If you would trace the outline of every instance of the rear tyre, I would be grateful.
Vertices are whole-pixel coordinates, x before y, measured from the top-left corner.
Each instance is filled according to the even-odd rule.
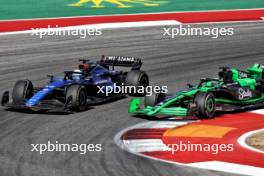
[[[34,93],[34,90],[32,82],[29,80],[20,80],[16,82],[14,86],[12,94],[12,98],[14,103],[23,102],[28,99],[32,97]]]
[[[145,94],[145,90],[146,89],[142,90],[142,87],[146,88],[149,84],[149,80],[148,76],[144,71],[138,70],[133,70],[129,72],[126,77],[125,84],[127,86],[132,86],[136,88],[135,91],[136,92],[129,92],[129,95],[132,96],[144,96]]]
[[[157,93],[153,92],[151,96],[145,96],[145,102],[144,100],[145,104],[145,108],[147,106],[153,106],[151,107],[155,106],[163,100],[165,96],[165,94],[161,93]]]
[[[85,87],[80,85],[71,85],[71,86],[67,88],[66,95],[66,103],[70,98],[70,106],[71,110],[78,111],[82,111],[86,109],[87,105],[87,95]]]
[[[194,99],[195,104],[196,102],[197,107],[197,111],[196,116],[201,119],[209,119],[214,118],[215,112],[215,99],[213,93],[201,92],[197,94],[196,95]]]

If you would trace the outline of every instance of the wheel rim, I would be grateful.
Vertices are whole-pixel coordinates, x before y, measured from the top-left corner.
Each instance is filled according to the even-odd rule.
[[[210,114],[214,112],[214,100],[211,98],[209,98],[206,103],[206,108],[208,113],[210,113]]]
[[[148,86],[148,80],[146,76],[144,76],[140,81],[140,86],[141,86],[145,87]]]
[[[80,105],[80,106],[84,106],[86,103],[86,96],[84,91],[80,91],[79,101]]]
[[[30,85],[30,81],[27,81],[27,83],[24,87],[24,92],[23,97],[24,99],[28,99],[32,97],[33,95],[33,88],[31,84]]]
[[[32,96],[32,92],[33,92],[29,87],[26,91],[25,99],[27,99],[31,97]]]

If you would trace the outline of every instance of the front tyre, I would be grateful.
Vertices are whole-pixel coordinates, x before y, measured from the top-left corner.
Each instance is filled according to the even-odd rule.
[[[215,99],[213,94],[211,93],[205,92],[201,92],[197,94],[196,93],[194,100],[194,101],[197,106],[197,111],[196,116],[201,119],[209,119],[214,118],[215,112]]]
[[[84,111],[86,109],[87,105],[87,97],[86,88],[84,86],[78,85],[71,85],[71,86],[67,88],[66,93],[66,103],[69,99],[70,101],[70,109],[76,111]]]
[[[16,82],[13,88],[12,97],[14,103],[18,103],[23,102],[28,99],[32,97],[34,93],[34,90],[32,82],[29,80],[20,80]]]
[[[145,107],[149,106],[153,107],[157,105],[159,103],[164,100],[165,94],[161,93],[156,93],[154,92],[150,95],[152,96],[145,96]]]
[[[135,87],[135,92],[129,92],[129,95],[132,96],[144,96],[145,94],[145,89],[148,85],[149,87],[149,80],[148,76],[144,71],[138,70],[133,70],[129,72],[126,77],[125,84],[127,86],[131,86]],[[142,89],[143,87],[144,89],[144,90]]]

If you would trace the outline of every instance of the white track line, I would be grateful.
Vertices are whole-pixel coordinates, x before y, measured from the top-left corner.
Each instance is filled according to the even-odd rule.
[[[181,11],[173,12],[175,11],[159,12],[142,13],[124,14],[117,14],[99,15],[82,16],[78,16],[60,17],[42,18],[23,19],[7,20],[0,20],[0,22],[9,21],[20,21],[37,20],[41,20],[58,19],[66,19],[79,18],[96,17],[100,17],[117,16],[129,16],[146,15],[164,14],[179,13],[187,13],[204,12],[221,12],[238,11],[247,11],[252,10],[250,11],[257,10],[264,10],[264,8],[254,8],[252,9],[238,9],[220,10],[206,10],[188,11]]]
[[[173,128],[177,126],[181,126],[191,122],[193,121],[185,121],[177,122],[169,121],[165,121],[163,122],[148,122],[140,123],[130,127],[126,128],[118,133],[114,138],[115,143],[122,149],[130,152],[137,155],[141,155],[140,152],[155,151],[159,151],[167,148],[165,144],[163,143],[161,139],[149,139],[129,140],[121,140],[121,136],[126,132],[133,129],[144,128],[169,128]],[[147,147],[147,150],[142,148],[143,144],[144,145]],[[155,147],[150,146],[152,145],[156,145],[158,146],[155,150]],[[146,142],[145,144],[142,143]],[[142,156],[146,157],[143,155],[142,155]],[[133,148],[128,148],[131,147]],[[159,125],[160,123],[160,127]]]
[[[264,131],[264,127],[263,129],[256,130],[248,132],[244,134],[240,137],[238,139],[238,143],[242,146],[248,149],[259,153],[263,153],[264,155],[264,151],[259,150],[250,146],[246,144],[246,139],[250,136],[256,133],[262,132]],[[264,174],[264,171],[263,172]]]
[[[261,109],[252,111],[250,112],[254,113],[264,115],[264,109]]]
[[[88,29],[108,29],[127,28],[147,27],[156,26],[164,26],[184,24],[186,25],[191,24],[221,24],[236,23],[240,23],[259,22],[263,22],[264,18],[264,17],[260,17],[261,20],[254,20],[234,21],[229,21],[209,22],[200,22],[184,23],[174,20],[168,20],[152,21],[132,22],[128,22],[110,23],[92,24],[75,26],[61,27],[57,28],[43,29],[38,30],[38,32],[58,31],[62,31],[62,30],[66,31],[70,30],[74,30],[79,29],[77,30]],[[27,34],[34,33],[33,30],[24,30],[24,31],[4,32],[0,32],[0,36],[3,35],[22,34]]]
[[[149,121],[151,122],[141,123],[133,126],[133,128],[151,128],[149,127],[154,128],[173,128],[175,127],[184,125],[188,123],[193,122],[194,121],[158,121],[160,122],[154,121]]]
[[[263,175],[264,171],[264,168],[255,167],[246,165],[235,164],[231,163],[215,161],[211,161],[207,162],[204,162],[188,164],[186,165],[191,166],[203,169],[215,170],[220,171],[227,172],[231,172],[244,175],[260,176]]]
[[[162,141],[161,139],[140,139],[136,140],[123,140],[123,146],[120,147],[123,148],[127,148],[130,152],[135,153],[149,152],[158,151],[166,151],[170,150]]]
[[[50,29],[45,28],[37,30],[28,30],[24,31],[6,32],[0,33],[0,35],[22,34],[32,34],[35,32],[40,32],[59,31],[80,30],[87,29],[107,29],[126,28],[147,27],[156,26],[177,25],[182,23],[175,20],[163,20],[159,21],[150,21],[134,22],[130,22],[112,23],[107,23],[97,24],[87,25],[73,26],[67,27],[49,28]]]
[[[142,152],[164,151],[168,148],[161,140],[157,139],[151,139],[129,140],[121,140],[121,137],[126,131],[137,128],[171,128],[184,125],[192,121],[173,122],[169,121],[163,122],[147,122],[134,125],[123,130],[116,135],[114,139],[115,143],[122,149],[132,153],[139,156],[159,161],[161,161],[173,164],[192,167],[203,169],[220,171],[239,174],[245,175],[258,176],[262,175],[264,172],[264,168],[257,167],[244,165],[225,162],[217,161],[199,162],[195,163],[187,164],[160,159],[155,157],[149,156],[142,154]],[[256,132],[262,131],[263,129],[258,130],[244,134],[238,140],[239,144],[247,148],[249,147],[245,144],[245,138],[250,135]],[[264,110],[252,111],[255,113],[263,114]],[[250,150],[257,150],[250,147]]]

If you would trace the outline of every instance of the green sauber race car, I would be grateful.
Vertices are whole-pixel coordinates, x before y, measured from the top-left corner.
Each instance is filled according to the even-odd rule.
[[[136,115],[143,115],[157,117],[162,117],[179,116],[183,117],[190,116],[194,116],[203,119],[207,119],[214,118],[216,112],[232,112],[238,110],[246,110],[264,107],[264,65],[260,64],[256,64],[244,71],[236,69],[231,69],[227,67],[220,67],[219,78],[203,78],[198,86],[189,85],[188,90],[175,93],[177,94],[172,95],[160,93],[154,93],[150,96],[145,96],[144,108],[141,107],[141,102],[140,98],[133,98],[130,103],[129,112]]]

